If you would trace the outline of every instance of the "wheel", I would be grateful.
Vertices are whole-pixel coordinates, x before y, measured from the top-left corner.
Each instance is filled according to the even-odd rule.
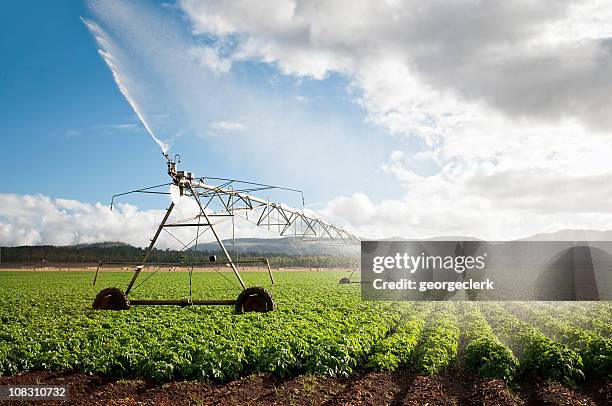
[[[339,284],[350,284],[350,279],[346,277],[344,277],[340,279]]]
[[[240,314],[248,312],[268,312],[274,310],[275,306],[272,296],[268,291],[261,287],[249,287],[240,293],[236,301],[235,309],[236,313]]]
[[[129,300],[122,290],[118,288],[106,288],[99,292],[94,300],[93,305],[93,309],[98,310],[126,310],[130,308]]]

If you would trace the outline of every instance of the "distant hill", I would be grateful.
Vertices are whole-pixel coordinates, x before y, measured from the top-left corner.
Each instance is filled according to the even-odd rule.
[[[309,240],[304,240],[294,237],[284,237],[282,238],[237,238],[234,245],[232,240],[224,240],[227,249],[231,252],[238,252],[242,254],[259,253],[278,255],[287,255],[291,256],[300,255],[333,255],[348,256],[359,255],[360,251],[360,245],[355,243],[351,244],[344,244],[340,242],[329,242]],[[215,252],[219,250],[217,242],[208,242],[210,243],[198,244],[197,250],[207,252]]]
[[[602,230],[589,230],[567,229],[549,233],[538,233],[524,238],[516,239],[516,241],[612,241],[612,230],[600,231]],[[421,239],[411,239],[397,236],[395,237],[381,239],[381,241],[485,241],[482,239],[473,237],[459,236],[440,236]]]
[[[520,241],[612,241],[612,230],[603,231],[597,230],[585,230],[568,229],[550,233],[540,233],[524,238],[518,240]]]
[[[358,243],[348,246],[311,241],[305,241],[295,238],[283,238],[279,239],[237,239],[238,246],[234,247],[229,240],[225,242],[231,255],[235,254],[235,249],[239,249],[241,260],[268,257],[272,267],[304,267],[308,268],[355,267],[359,264],[360,252]],[[41,264],[93,264],[101,260],[112,262],[137,262],[142,260],[146,249],[117,242],[104,242],[92,244],[82,244],[75,246],[37,246],[3,247],[0,251],[0,266],[5,267],[15,264],[29,264],[33,266]],[[199,250],[182,252],[168,249],[154,249],[149,258],[149,262],[174,263],[208,262],[211,255],[216,255],[221,261],[225,257],[216,243],[199,244]]]
[[[106,248],[127,247],[134,247],[131,245],[126,243],[114,241],[115,242],[108,241],[106,242],[88,243],[82,244],[78,244],[70,246],[78,249],[87,248]]]
[[[135,247],[122,242],[102,242],[59,247],[48,246],[4,247],[0,253],[0,263],[40,263],[45,261],[54,262],[95,262],[101,259],[113,261],[139,261],[144,253],[144,248]],[[358,259],[360,255],[360,243],[348,244],[310,240],[304,240],[294,237],[285,237],[281,238],[237,238],[235,246],[230,239],[223,241],[232,255],[237,251],[243,257],[273,256],[278,257],[338,257]],[[593,230],[573,230],[569,229],[550,233],[539,233],[516,241],[612,241],[612,230],[605,231]],[[220,255],[220,250],[216,242],[198,244],[196,252],[155,249],[150,259],[157,261],[177,261],[189,257],[193,259],[206,260],[210,254]],[[382,241],[483,241],[476,238],[461,236],[442,236],[419,240],[396,237],[386,239]]]

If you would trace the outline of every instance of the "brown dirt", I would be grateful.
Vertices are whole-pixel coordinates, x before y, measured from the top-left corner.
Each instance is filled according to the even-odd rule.
[[[583,385],[575,388],[568,387],[556,382],[543,381],[542,379],[535,377],[529,377],[521,388],[521,397],[525,404],[532,405],[542,405],[546,406],[559,405],[612,405],[612,380],[608,379],[599,379],[591,380]]]
[[[0,377],[0,384],[59,384],[70,385],[70,405],[284,405],[604,405],[610,405],[612,386],[611,380],[595,381],[576,389],[565,387],[557,383],[550,383],[535,379],[527,382],[521,387],[510,390],[503,381],[483,379],[452,370],[436,376],[419,376],[406,371],[391,373],[369,372],[345,379],[338,379],[306,375],[287,379],[283,379],[264,374],[255,375],[224,384],[192,381],[178,381],[162,384],[139,380],[115,380],[100,376],[68,373],[34,372],[12,377]],[[61,402],[47,402],[51,404],[61,404]]]

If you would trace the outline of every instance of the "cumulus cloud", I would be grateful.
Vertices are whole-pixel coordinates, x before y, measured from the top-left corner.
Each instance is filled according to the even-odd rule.
[[[355,84],[369,95],[369,84],[380,71],[392,72],[394,68],[388,61],[395,61],[406,74],[418,81],[417,92],[423,87],[452,93],[462,100],[480,101],[514,118],[518,115],[546,119],[574,117],[595,128],[610,129],[612,125],[606,113],[612,105],[609,95],[612,86],[607,73],[612,67],[612,29],[607,21],[612,17],[612,5],[603,1],[585,3],[567,0],[502,2],[490,1],[377,1],[347,2],[278,0],[254,7],[248,2],[201,1],[183,0],[179,3],[191,20],[195,34],[212,34],[223,37],[239,34],[244,35],[232,58],[256,58],[278,65],[283,72],[321,78],[333,70],[354,75]],[[392,85],[396,78],[392,76],[378,86]],[[376,100],[370,100],[376,109]]]
[[[482,238],[494,241],[523,238],[542,232],[554,232],[567,229],[606,230],[612,229],[612,215],[608,212],[603,211],[601,206],[592,204],[597,209],[593,211],[585,210],[579,203],[586,193],[575,196],[568,193],[564,198],[569,198],[574,207],[570,207],[571,212],[566,211],[568,203],[560,201],[552,202],[551,206],[560,206],[543,210],[533,209],[531,201],[514,201],[511,208],[507,204],[495,206],[495,199],[490,200],[476,195],[467,195],[453,187],[453,182],[447,178],[436,181],[436,188],[443,188],[453,198],[427,197],[423,199],[414,198],[390,199],[374,202],[364,193],[357,193],[352,196],[335,198],[320,212],[329,220],[349,228],[356,234],[366,238],[387,238],[394,237],[409,238],[454,237],[469,237]],[[605,198],[610,202],[610,197],[608,193]]]
[[[541,232],[552,232],[564,229],[584,229],[603,230],[612,229],[612,215],[609,210],[612,205],[612,191],[604,186],[612,174],[605,166],[604,155],[612,152],[611,139],[601,137],[596,148],[586,148],[587,152],[581,151],[580,145],[566,145],[566,149],[554,148],[548,149],[533,140],[517,145],[512,157],[502,155],[497,162],[475,159],[471,161],[453,160],[434,173],[420,176],[411,168],[413,160],[394,151],[384,171],[398,180],[403,194],[402,199],[385,199],[376,203],[363,193],[333,199],[320,212],[333,221],[351,228],[356,234],[370,238],[386,238],[392,236],[415,238],[427,238],[437,236],[465,236],[498,240],[521,238]],[[533,165],[547,154],[553,156],[547,165]],[[517,156],[524,156],[523,165],[513,165]],[[583,170],[564,171],[564,168],[579,168]],[[582,166],[574,162],[584,160]]]
[[[0,245],[34,245],[41,244],[64,245],[105,241],[122,241],[136,245],[143,245],[156,218],[160,216],[161,211],[140,211],[134,206],[121,204],[113,212],[106,206],[99,204],[88,204],[74,200],[54,199],[41,195],[28,195],[0,194]]]
[[[393,135],[421,138],[425,143],[422,150],[391,151],[382,169],[397,180],[402,198],[375,202],[368,196],[366,184],[361,192],[332,200],[321,212],[361,234],[372,237],[404,236],[417,237],[452,234],[504,239],[563,228],[610,228],[612,223],[605,211],[612,199],[603,184],[612,174],[607,163],[612,150],[609,134],[612,129],[612,81],[608,80],[612,65],[612,4],[605,1],[580,2],[567,0],[502,2],[492,1],[389,1],[335,2],[279,0],[266,3],[266,7],[251,7],[243,2],[181,0],[180,5],[191,21],[195,35],[210,34],[235,41],[232,61],[255,60],[272,64],[285,74],[323,79],[331,72],[339,72],[350,79],[349,92],[355,102],[364,108],[368,120]]]
[[[116,204],[112,210],[106,205],[99,203],[92,204],[68,199],[54,199],[40,194],[34,195],[0,194],[0,246],[45,245],[68,245],[110,241],[119,241],[142,247],[146,246],[165,214],[165,210],[143,210],[134,205],[123,203]],[[171,215],[170,220],[183,219],[198,213],[194,200],[183,198]],[[255,228],[249,224],[238,220],[235,231],[240,233],[240,237],[261,237],[267,235],[267,231]],[[164,232],[160,236],[156,247],[180,249],[184,247],[173,236]],[[195,237],[195,229],[173,229],[171,233],[186,245]],[[216,227],[222,238],[232,238],[231,222],[224,221]],[[199,242],[207,242],[213,239],[209,230],[200,237]]]

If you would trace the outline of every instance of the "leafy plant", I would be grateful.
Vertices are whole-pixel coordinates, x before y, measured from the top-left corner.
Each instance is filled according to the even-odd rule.
[[[475,305],[467,303],[462,307],[463,311],[462,320],[463,334],[463,340],[466,345],[464,354],[465,360],[465,365],[468,370],[476,371],[482,376],[488,378],[499,378],[508,381],[514,378],[519,366],[519,361],[508,347],[499,341],[485,318]]]
[[[435,374],[451,364],[456,359],[459,342],[460,330],[456,315],[456,311],[451,305],[444,303],[440,303],[436,312],[431,312],[429,320],[424,330],[418,350],[416,363],[416,367],[418,371],[431,375]]]

